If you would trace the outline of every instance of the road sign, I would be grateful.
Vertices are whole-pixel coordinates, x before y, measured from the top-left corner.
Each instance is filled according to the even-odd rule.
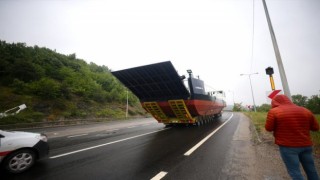
[[[272,99],[282,90],[275,90],[271,92],[268,96],[271,100]]]

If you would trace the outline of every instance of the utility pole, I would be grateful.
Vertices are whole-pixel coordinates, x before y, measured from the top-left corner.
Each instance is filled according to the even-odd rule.
[[[271,37],[272,40],[275,53],[277,62],[280,75],[284,92],[285,95],[288,96],[289,99],[292,100],[290,91],[285,72],[281,57],[277,42],[276,38],[271,21],[269,15],[269,14],[265,0],[262,0],[266,16],[268,24]]]
[[[256,108],[254,96],[253,91],[251,80],[251,75],[259,74],[258,73],[257,71],[256,73],[246,74],[240,74],[240,76],[247,75],[248,75],[250,82],[251,91],[252,95],[253,102],[254,110],[256,113]]]
[[[128,115],[128,88],[126,91],[126,114],[125,118],[127,119]]]

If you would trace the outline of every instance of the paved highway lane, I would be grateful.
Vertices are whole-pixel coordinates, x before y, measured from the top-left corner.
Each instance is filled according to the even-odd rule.
[[[239,122],[237,115],[226,111],[221,118],[216,119],[204,126],[176,127],[165,128],[162,124],[146,121],[121,126],[115,123],[107,128],[96,127],[97,131],[94,131],[91,127],[90,131],[84,131],[77,130],[75,134],[67,134],[54,137],[54,132],[47,132],[53,136],[49,139],[51,150],[49,158],[38,162],[31,170],[19,175],[10,175],[1,173],[1,176],[8,179],[44,179],[48,180],[53,179],[119,179],[159,179],[162,177],[164,179],[216,179],[221,176],[221,172],[226,159],[228,148]],[[69,132],[74,131],[71,127]]]

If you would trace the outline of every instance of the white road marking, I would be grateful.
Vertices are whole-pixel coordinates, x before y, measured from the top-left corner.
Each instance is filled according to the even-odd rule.
[[[216,129],[203,139],[193,147],[184,154],[185,156],[189,156],[190,155],[205,142],[220,129],[227,123],[228,123],[233,116],[233,112],[232,114],[227,121],[224,122],[220,127]]]
[[[140,137],[151,134],[155,133],[169,129],[171,128],[165,128],[167,129],[162,129],[160,130],[147,133],[131,137],[115,141],[107,143],[94,146],[78,150],[62,154],[50,157],[50,159],[53,159],[69,155],[84,151],[85,151],[97,148],[108,145],[124,141]]]
[[[161,171],[161,172],[156,175],[156,176],[151,179],[152,180],[159,180],[163,178],[167,173],[168,172]]]
[[[109,130],[105,130],[108,132],[112,131],[116,131],[120,129],[111,129]]]
[[[75,135],[69,136],[66,138],[71,138],[76,137],[88,135],[89,134],[78,134],[80,135]]]

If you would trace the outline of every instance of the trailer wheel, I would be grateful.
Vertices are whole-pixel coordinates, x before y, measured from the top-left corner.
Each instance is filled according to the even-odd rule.
[[[216,114],[214,114],[214,116],[215,118],[223,116],[222,115],[221,111],[220,113]]]

